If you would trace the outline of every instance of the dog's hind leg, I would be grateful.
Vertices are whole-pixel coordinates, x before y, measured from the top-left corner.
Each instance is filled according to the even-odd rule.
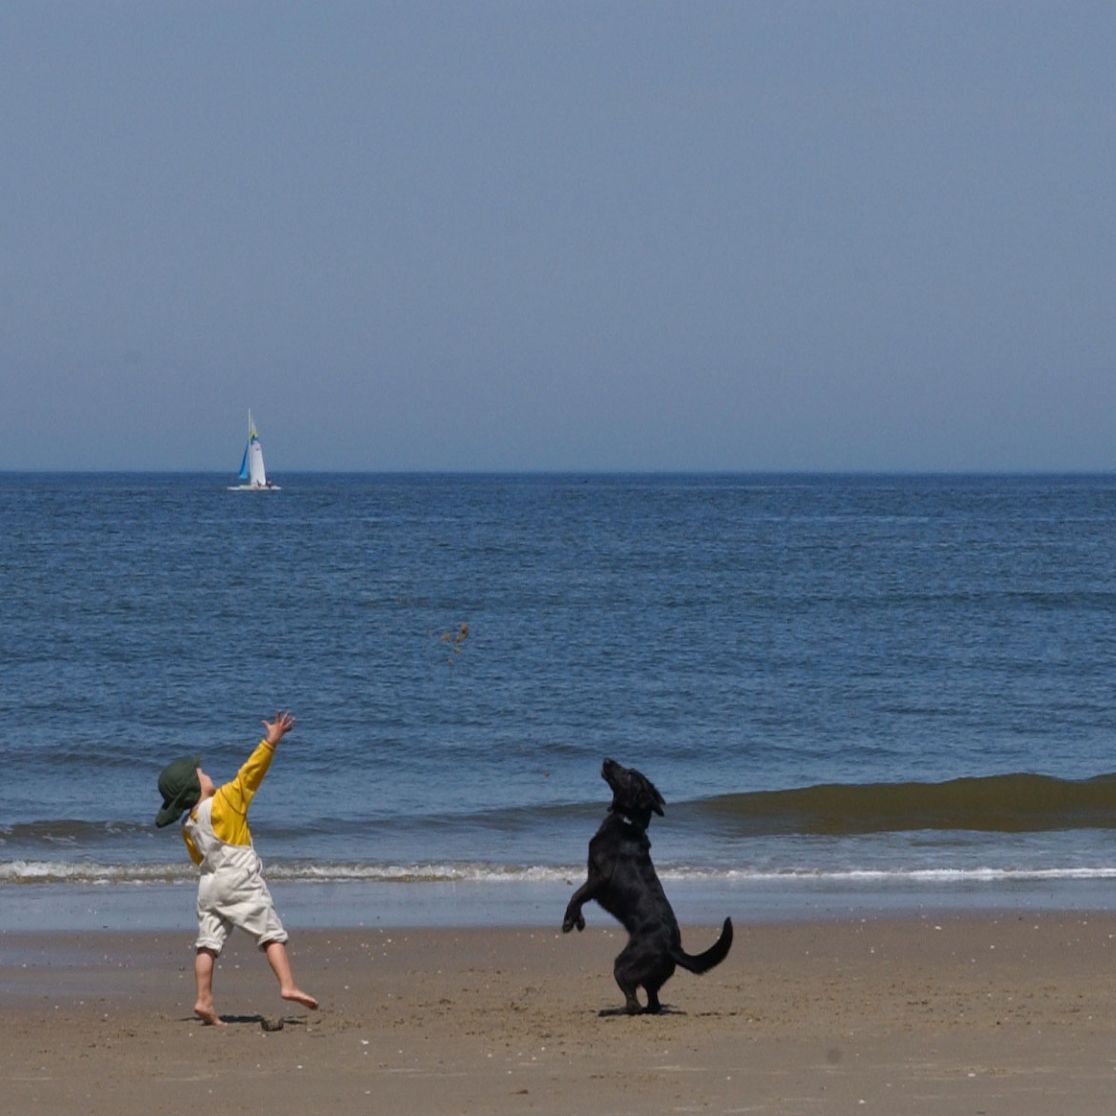
[[[625,997],[625,1005],[622,1009],[604,1010],[599,1014],[603,1015],[624,1014],[633,1015],[642,1013],[643,1009],[636,996],[636,986],[628,986],[620,982],[619,977],[617,981]]]
[[[647,1005],[645,1009],[647,1013],[657,1014],[663,1010],[659,998],[659,991],[675,971],[674,963],[669,963],[662,966],[652,975],[646,975],[643,984],[647,994]]]
[[[637,990],[642,980],[642,973],[636,965],[633,946],[631,942],[617,957],[614,964],[614,977],[625,998],[625,1005],[623,1011],[632,1015],[641,1013],[643,1009],[637,998]]]

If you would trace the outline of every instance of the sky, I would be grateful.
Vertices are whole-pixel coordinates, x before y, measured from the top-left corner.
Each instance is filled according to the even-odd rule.
[[[0,24],[0,469],[236,470],[251,408],[272,474],[301,470],[1109,471],[1116,465],[1116,6],[1110,3],[848,0],[399,2],[198,0],[3,0]]]

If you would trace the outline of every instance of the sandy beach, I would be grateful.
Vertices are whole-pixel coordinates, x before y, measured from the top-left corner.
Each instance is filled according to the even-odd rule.
[[[247,938],[233,936],[216,981],[218,1008],[231,1025],[205,1029],[192,1020],[192,957],[188,932],[0,934],[0,980],[4,1041],[0,1047],[0,1080],[8,1112],[172,1113],[220,1098],[222,1106],[277,1112],[518,1113],[522,1112],[923,1113],[1109,1113],[1116,1070],[1116,916],[1011,912],[1003,913],[738,924],[734,951],[721,967],[701,978],[680,971],[663,991],[670,1011],[659,1017],[600,1017],[599,1009],[619,1005],[610,962],[625,940],[620,930],[592,926],[581,936],[540,929],[321,930],[293,934],[292,955],[299,982],[323,1001],[319,1013],[290,1008],[278,999],[268,969]],[[687,926],[683,941],[694,951],[714,940],[715,926]]]

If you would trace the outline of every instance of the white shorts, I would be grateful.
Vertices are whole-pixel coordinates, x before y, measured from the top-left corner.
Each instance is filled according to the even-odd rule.
[[[259,872],[227,871],[204,873],[199,883],[198,912],[199,931],[195,949],[209,949],[219,954],[232,929],[237,927],[254,936],[261,950],[273,942],[287,942],[288,936],[275,911],[271,895]]]

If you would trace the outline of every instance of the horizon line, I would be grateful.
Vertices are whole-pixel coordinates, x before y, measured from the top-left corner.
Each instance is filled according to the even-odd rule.
[[[273,472],[273,476],[580,476],[614,477],[621,476],[653,476],[857,477],[1116,477],[1116,466],[1106,468],[793,468],[752,467],[596,468],[436,468],[295,468]],[[10,467],[0,466],[0,476],[209,476],[220,478],[236,475],[233,471],[195,468],[161,469],[115,468]]]

